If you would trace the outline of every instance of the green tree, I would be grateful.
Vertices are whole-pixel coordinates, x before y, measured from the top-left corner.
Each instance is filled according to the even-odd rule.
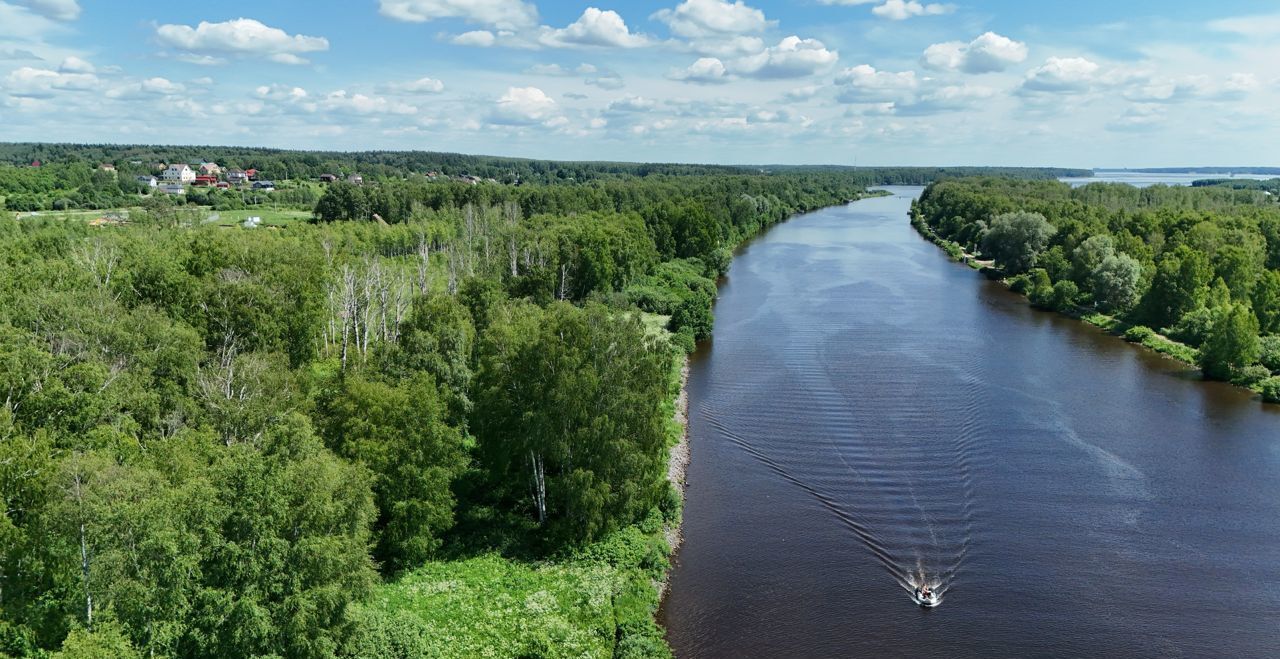
[[[1260,355],[1260,347],[1257,321],[1250,309],[1246,305],[1232,304],[1219,310],[1208,337],[1201,349],[1200,366],[1206,378],[1217,380],[1230,380],[1236,371],[1256,362]]]
[[[669,353],[665,343],[652,340],[635,314],[617,314],[596,303],[581,309],[557,303],[543,312],[529,306],[514,306],[491,325],[482,342],[476,388],[477,410],[473,420],[481,463],[511,501],[531,504],[533,514],[551,537],[574,541],[590,540],[633,520],[657,503],[663,490],[664,413]]]
[[[368,467],[374,474],[373,490],[379,511],[376,557],[393,571],[414,566],[430,558],[440,544],[440,535],[453,525],[455,500],[450,486],[467,463],[461,432],[446,423],[446,405],[431,376],[423,371],[398,386],[367,380],[356,374],[345,375],[333,396],[321,402],[318,414],[323,435],[336,453]]]
[[[1151,285],[1141,301],[1141,318],[1153,327],[1169,327],[1175,325],[1187,313],[1205,304],[1213,273],[1206,256],[1184,245],[1180,245],[1174,250],[1163,255],[1158,262]]]
[[[982,237],[982,251],[991,257],[1011,274],[1019,274],[1029,270],[1035,266],[1037,257],[1046,247],[1055,230],[1045,217],[1038,213],[1016,212],[999,215],[992,219],[990,227]]]
[[[1141,278],[1141,267],[1136,259],[1122,253],[1106,256],[1096,267],[1089,278],[1095,303],[1108,312],[1124,312],[1138,301]]]

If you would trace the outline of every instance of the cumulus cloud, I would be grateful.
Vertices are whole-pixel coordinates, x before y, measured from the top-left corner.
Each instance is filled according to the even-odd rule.
[[[161,25],[157,29],[157,35],[161,43],[181,50],[198,58],[206,58],[203,63],[216,63],[223,54],[245,57],[263,57],[284,64],[301,64],[307,61],[299,54],[328,50],[329,42],[326,38],[301,35],[290,35],[283,30],[268,26],[254,19],[241,18],[219,23],[201,22],[194,28],[186,25],[172,24]]]
[[[4,91],[11,96],[23,98],[49,98],[60,92],[82,92],[96,90],[100,85],[100,80],[95,74],[86,73],[63,72],[24,66],[9,73],[5,80]]]
[[[186,92],[186,87],[180,83],[174,82],[162,77],[153,77],[141,81],[114,88],[106,92],[106,96],[110,98],[127,99],[145,98],[151,96],[174,96]]]
[[[607,90],[616,90],[625,87],[625,81],[616,72],[610,71],[603,71],[596,75],[590,76],[584,79],[585,84],[595,86]]]
[[[455,45],[475,47],[490,47],[495,45],[497,38],[495,34],[486,30],[477,30],[459,34],[451,38],[450,42]]]
[[[1100,67],[1097,63],[1081,57],[1068,58],[1050,57],[1045,64],[1028,72],[1019,90],[1028,93],[1079,93],[1089,91],[1098,82]]]
[[[46,17],[61,21],[72,21],[77,19],[81,12],[81,8],[76,0],[14,0],[16,4],[24,6]]]
[[[89,62],[79,57],[73,56],[69,56],[64,59],[60,65],[58,70],[63,73],[96,73],[96,67]]]
[[[921,63],[927,68],[940,71],[959,71],[975,74],[998,72],[1026,60],[1028,52],[1027,45],[992,32],[986,32],[968,43],[957,41],[933,44],[924,51]]]
[[[667,24],[673,34],[685,38],[699,38],[756,33],[764,30],[769,24],[761,10],[750,7],[741,0],[730,2],[726,0],[686,0],[673,9],[663,9],[653,14],[650,18]]]
[[[537,26],[538,14],[536,7],[531,3],[520,0],[380,0],[380,13],[384,16],[400,21],[421,23],[441,19],[458,19],[468,23],[490,27],[495,29],[513,31]]]
[[[542,123],[555,117],[558,111],[558,104],[541,89],[532,86],[528,87],[510,87],[496,102],[489,116],[489,121],[494,124],[520,126]]]
[[[795,35],[784,38],[776,45],[757,54],[739,59],[734,62],[732,68],[734,72],[746,76],[763,79],[779,79],[804,77],[828,70],[838,59],[838,53],[827,49],[823,43],[815,39],[802,39]]]
[[[668,78],[681,81],[700,84],[722,84],[730,81],[731,77],[722,61],[713,57],[705,57],[699,59],[685,69],[673,69],[668,74]]]
[[[1129,108],[1119,116],[1109,122],[1105,127],[1109,130],[1119,132],[1142,132],[1155,129],[1163,122],[1165,115],[1164,109],[1158,106],[1150,105],[1136,105]]]
[[[605,108],[605,114],[610,115],[621,115],[635,113],[643,113],[648,112],[656,108],[657,103],[651,99],[638,96],[633,96],[613,101]]]
[[[996,95],[995,90],[986,87],[965,85],[947,85],[921,93],[905,101],[893,103],[893,113],[900,116],[921,116],[974,109],[982,103]]]
[[[1193,100],[1228,101],[1238,101],[1243,99],[1249,94],[1261,88],[1261,84],[1253,74],[1241,73],[1234,73],[1223,79],[1215,79],[1202,75],[1171,78],[1156,78],[1139,80],[1124,91],[1124,98],[1135,102],[1149,104],[1174,104]]]
[[[920,86],[914,71],[895,72],[879,71],[869,65],[863,64],[844,70],[835,79],[839,101],[850,103],[873,103],[898,101],[912,94]]]
[[[389,92],[407,94],[437,94],[443,92],[445,88],[444,83],[440,80],[428,77],[423,77],[418,79],[406,82],[394,83],[384,85],[384,89]]]
[[[919,16],[945,15],[955,11],[955,5],[937,3],[923,4],[915,0],[888,0],[872,9],[873,14],[880,17],[900,21]]]
[[[552,47],[598,47],[633,48],[648,45],[648,39],[642,35],[631,33],[623,18],[615,11],[588,7],[575,22],[561,29],[545,28],[539,38],[540,44]]]
[[[381,114],[404,115],[409,115],[417,113],[417,108],[411,105],[382,97],[372,96],[357,93],[349,94],[344,90],[338,90],[328,94],[320,101],[319,106],[322,110],[343,114],[362,115],[377,115]]]

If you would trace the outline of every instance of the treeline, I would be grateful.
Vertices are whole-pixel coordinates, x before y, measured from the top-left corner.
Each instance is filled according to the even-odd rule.
[[[679,499],[665,481],[676,358],[709,333],[715,284],[735,243],[792,213],[859,197],[861,187],[838,175],[796,174],[780,176],[649,177],[563,190],[555,186],[403,188],[410,201],[394,221],[316,222],[280,230],[209,227],[159,207],[146,213],[159,220],[107,228],[41,217],[0,221],[0,655],[76,657],[413,656],[432,648],[445,654],[669,656],[652,616],[667,550],[657,529],[679,515]],[[467,587],[486,594],[445,615],[414,613],[412,601],[389,606],[375,595],[417,569],[472,580]],[[524,590],[520,582],[477,584],[473,566],[509,559],[511,579],[537,578],[549,585],[534,609],[489,606]],[[545,628],[511,622],[499,638],[476,620],[545,616],[565,611]],[[532,560],[573,563],[559,572],[522,567]],[[567,580],[591,578],[591,602]],[[335,186],[321,205],[360,188]]]
[[[107,145],[0,143],[0,200],[8,211],[28,211],[135,207],[151,190],[135,178],[159,174],[163,164],[213,162],[224,168],[256,169],[258,179],[275,181],[279,189],[269,197],[249,191],[189,191],[189,204],[231,209],[267,203],[309,207],[316,202],[315,194],[305,187],[289,190],[286,181],[313,181],[328,173],[339,177],[358,173],[366,183],[392,184],[410,182],[414,188],[434,181],[443,184],[465,175],[503,186],[568,186],[572,188],[639,178],[665,177],[687,180],[705,176],[794,174],[839,176],[841,180],[857,185],[922,185],[945,178],[984,175],[1035,178],[1090,175],[1089,171],[1049,168],[909,168],[791,167],[783,166],[749,167],[709,165],[547,161],[416,151],[325,152],[214,146]],[[100,165],[111,165],[115,171],[100,171]]]
[[[1118,184],[1093,184],[1074,189],[1062,183],[977,179],[930,185],[913,209],[914,218],[931,233],[982,259],[990,259],[1038,306],[1070,312],[1083,308],[1103,312],[1134,326],[1127,337],[1150,342],[1157,332],[1197,349],[1192,354],[1207,378],[1231,381],[1260,389],[1268,400],[1280,400],[1280,304],[1280,208],[1263,191],[1216,186],[1136,188]]]
[[[1192,183],[1192,187],[1221,187],[1239,190],[1258,190],[1267,192],[1274,196],[1280,195],[1280,177],[1267,180],[1243,179],[1229,179],[1209,179],[1197,180]]]

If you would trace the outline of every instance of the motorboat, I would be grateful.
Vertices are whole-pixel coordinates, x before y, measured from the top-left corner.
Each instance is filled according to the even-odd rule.
[[[928,586],[923,585],[917,587],[914,592],[914,599],[922,608],[932,608],[938,606],[941,602],[941,597],[938,591]]]

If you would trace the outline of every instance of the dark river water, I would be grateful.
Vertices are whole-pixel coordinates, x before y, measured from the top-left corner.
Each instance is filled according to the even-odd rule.
[[[893,188],[894,195],[796,217],[746,246],[734,261],[717,304],[714,337],[693,359],[690,381],[692,458],[683,527],[685,537],[661,616],[678,657],[963,657],[967,656],[1280,657],[1280,410],[1230,386],[1201,383],[1188,369],[1074,321],[1030,309],[1024,300],[945,256],[913,232],[905,214],[920,188]],[[911,602],[911,585],[924,578],[945,593],[941,607],[925,611]]]

